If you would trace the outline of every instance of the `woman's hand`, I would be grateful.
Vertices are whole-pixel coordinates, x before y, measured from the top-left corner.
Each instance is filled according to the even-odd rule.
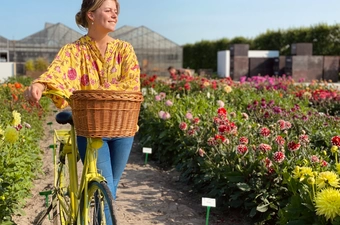
[[[37,103],[38,103],[40,99],[42,96],[43,91],[44,91],[46,86],[42,83],[35,83],[30,86],[24,91],[24,96],[27,101],[32,104]]]

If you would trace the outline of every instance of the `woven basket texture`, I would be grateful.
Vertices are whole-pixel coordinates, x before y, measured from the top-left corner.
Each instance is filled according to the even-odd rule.
[[[137,126],[141,103],[143,99],[141,92],[112,91],[110,90],[77,90],[79,91],[74,91],[70,98],[70,103],[72,110],[73,120],[77,135],[87,137],[127,137],[134,136],[137,131]]]

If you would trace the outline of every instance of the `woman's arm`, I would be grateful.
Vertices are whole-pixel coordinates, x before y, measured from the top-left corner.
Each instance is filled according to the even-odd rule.
[[[46,72],[44,73],[38,78],[32,82],[31,86],[27,88],[24,94],[26,99],[31,102],[34,103],[39,101],[42,95],[43,91],[48,90],[58,90],[63,92],[66,97],[69,97],[72,93],[79,85],[79,81],[75,77],[71,79],[68,75],[70,68],[76,71],[75,66],[79,60],[76,56],[76,48],[74,48],[72,44],[68,44],[63,47],[58,53],[55,58],[49,66]],[[50,96],[56,106],[59,108],[63,108],[67,106],[67,102],[63,99],[58,96]],[[74,73],[77,74],[77,72]]]

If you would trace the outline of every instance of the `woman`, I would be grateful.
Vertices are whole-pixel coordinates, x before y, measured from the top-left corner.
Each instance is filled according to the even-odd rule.
[[[140,71],[137,58],[132,47],[129,43],[111,38],[108,33],[114,31],[118,19],[119,9],[119,4],[117,0],[83,0],[80,11],[76,15],[76,22],[78,26],[88,30],[87,34],[72,43],[63,46],[45,73],[37,79],[33,81],[31,86],[27,88],[24,94],[26,100],[32,103],[38,102],[42,96],[42,92],[46,90],[61,90],[67,98],[76,90],[89,90],[100,89],[124,91],[140,91]],[[121,138],[109,138],[103,138],[104,145],[98,150],[98,158],[97,165],[102,174],[106,179],[113,196],[116,200],[116,192],[119,181],[127,163],[132,146],[133,141],[133,137]],[[78,148],[83,161],[85,157],[86,143],[86,138],[78,136],[77,140]],[[51,96],[52,100],[58,108],[63,108],[67,106],[67,102],[55,96]]]

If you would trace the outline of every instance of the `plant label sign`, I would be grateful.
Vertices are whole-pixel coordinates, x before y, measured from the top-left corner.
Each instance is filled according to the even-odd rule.
[[[204,198],[203,196],[202,201],[202,206],[211,207],[216,207],[216,200],[212,198]]]
[[[146,153],[151,154],[152,153],[152,149],[147,147],[143,147],[143,153]]]

